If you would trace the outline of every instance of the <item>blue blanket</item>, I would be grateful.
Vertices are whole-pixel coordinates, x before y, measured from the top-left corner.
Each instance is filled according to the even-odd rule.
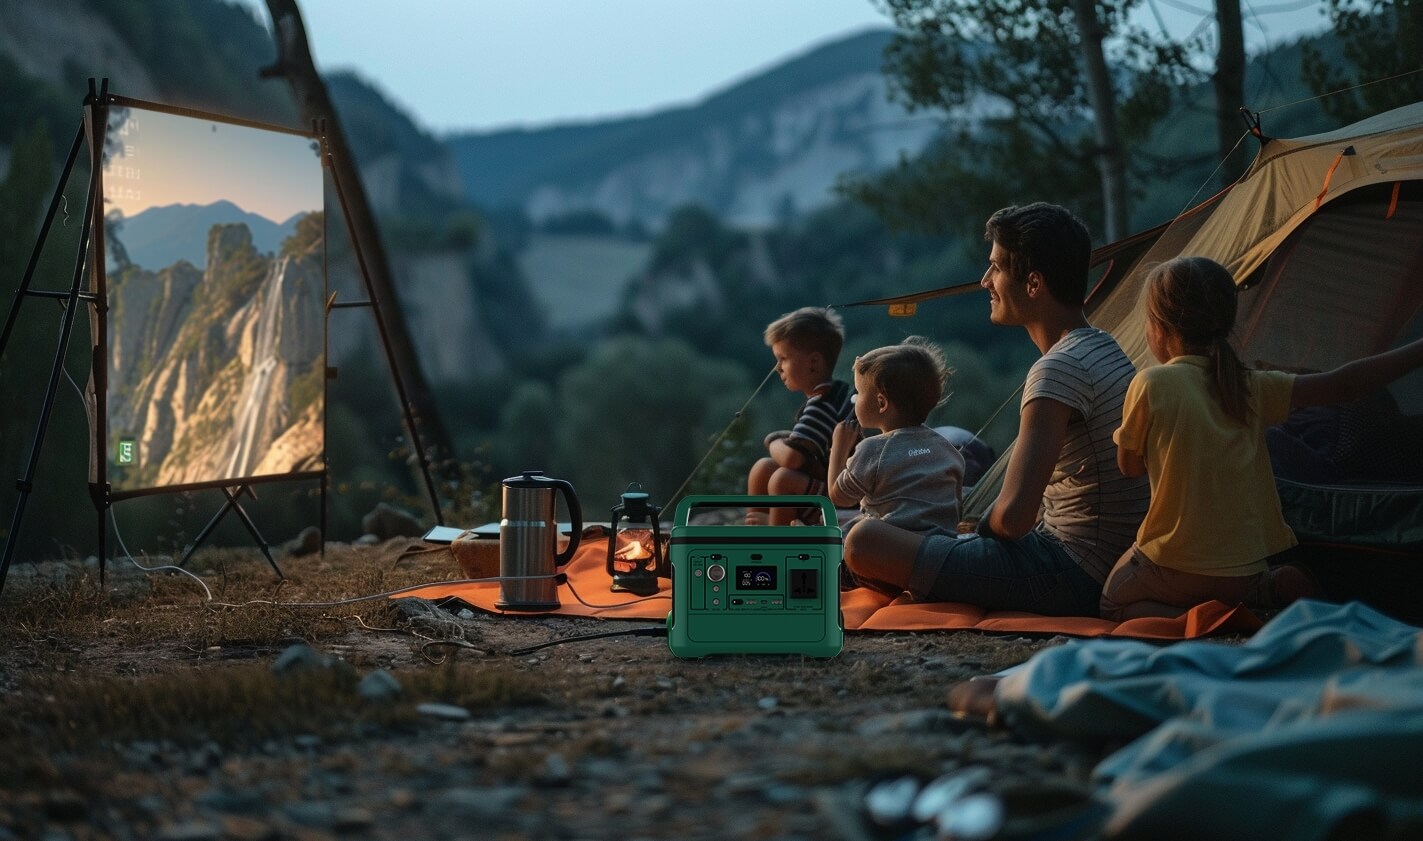
[[[1106,830],[1109,837],[1274,838],[1313,841],[1341,828],[1351,837],[1381,837],[1423,829],[1423,630],[1391,619],[1359,603],[1337,605],[1303,600],[1283,611],[1242,646],[1212,641],[1184,641],[1165,648],[1135,641],[1090,640],[1043,651],[998,683],[995,701],[1007,724],[1030,735],[1098,743],[1127,742],[1093,771],[1114,809]]]

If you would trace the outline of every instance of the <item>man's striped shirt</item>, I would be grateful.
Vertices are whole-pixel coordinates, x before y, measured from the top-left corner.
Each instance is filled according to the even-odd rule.
[[[1054,399],[1074,410],[1058,462],[1044,493],[1042,517],[1037,528],[1055,536],[1086,572],[1103,582],[1119,557],[1131,545],[1151,500],[1147,477],[1127,478],[1119,472],[1113,433],[1120,425],[1125,392],[1136,370],[1111,334],[1091,327],[1072,330],[1034,364],[1027,375],[1021,405],[1043,398]]]

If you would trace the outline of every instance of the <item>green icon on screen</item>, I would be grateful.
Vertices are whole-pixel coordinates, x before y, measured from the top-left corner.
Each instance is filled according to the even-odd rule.
[[[135,462],[136,450],[136,442],[132,439],[120,439],[118,443],[116,462],[120,465],[130,465]]]

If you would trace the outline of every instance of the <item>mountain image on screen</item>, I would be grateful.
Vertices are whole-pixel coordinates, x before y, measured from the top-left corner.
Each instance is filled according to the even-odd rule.
[[[207,205],[177,204],[151,208],[119,222],[111,234],[121,241],[128,260],[141,266],[150,267],[170,266],[183,259],[201,269],[205,265],[208,233],[215,224],[244,224],[251,234],[253,244],[260,252],[271,253],[277,251],[283,241],[294,233],[297,221],[305,214],[297,214],[281,223],[273,222],[260,215],[246,211],[230,201],[222,200]]]
[[[289,232],[272,251],[259,249],[248,221],[213,224],[208,230],[200,267],[184,256],[160,267],[136,262],[118,227],[117,241],[128,262],[110,271],[109,477],[116,490],[148,489],[321,469],[324,353],[323,214],[313,211],[289,219]],[[285,226],[266,221],[264,235]]]

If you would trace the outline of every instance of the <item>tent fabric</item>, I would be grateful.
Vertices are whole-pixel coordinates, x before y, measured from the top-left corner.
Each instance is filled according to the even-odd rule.
[[[1286,520],[1301,541],[1327,541],[1338,544],[1378,548],[1384,547],[1423,550],[1423,488],[1403,485],[1323,486],[1277,478],[1276,485]]]
[[[1089,320],[1113,334],[1139,369],[1154,363],[1145,340],[1145,318],[1139,294],[1146,275],[1155,265],[1180,255],[1208,256],[1225,265],[1243,288],[1238,326],[1248,330],[1241,356],[1248,364],[1262,357],[1275,364],[1326,369],[1363,354],[1383,350],[1398,338],[1399,320],[1416,314],[1423,303],[1423,286],[1415,282],[1423,262],[1423,212],[1416,193],[1386,219],[1395,183],[1423,180],[1423,102],[1387,112],[1338,131],[1295,139],[1273,139],[1266,143],[1246,174],[1233,187],[1163,227],[1152,246],[1126,266],[1117,267],[1109,292],[1089,302]],[[1330,166],[1346,151],[1321,204],[1315,206]],[[1341,201],[1346,197],[1373,184],[1369,201]],[[1093,255],[1097,266],[1115,250],[1110,246]],[[1305,311],[1316,316],[1308,325],[1298,320]],[[1305,345],[1275,344],[1289,338]],[[1316,324],[1329,328],[1320,335],[1314,331]]]
[[[1174,838],[1185,825],[1196,838],[1320,839],[1343,824],[1358,830],[1337,837],[1384,837],[1401,826],[1423,827],[1423,668],[1423,630],[1389,618],[1361,604],[1334,605],[1305,600],[1284,610],[1241,646],[1194,640],[1163,648],[1133,641],[1092,640],[1046,649],[998,682],[995,707],[1009,727],[1032,737],[1063,738],[1093,744],[1128,742],[1093,769],[1115,809],[1106,831],[1110,838]]]
[[[1157,640],[1178,640],[1225,633],[1251,633],[1261,626],[1261,620],[1245,606],[1212,602],[1198,606],[1177,619],[1143,618],[1118,623],[1092,617],[1051,617],[1012,611],[989,611],[963,603],[916,603],[905,597],[895,599],[863,587],[841,593],[841,610],[847,631],[971,630],[1085,637],[1111,636]],[[659,594],[647,598],[609,591],[611,581],[606,571],[606,543],[594,542],[581,544],[564,568],[568,581],[558,586],[559,609],[551,611],[505,611],[495,606],[500,594],[498,583],[447,582],[406,591],[396,596],[439,600],[453,598],[483,611],[514,616],[548,614],[614,619],[665,620],[671,608],[670,584],[663,579]]]

